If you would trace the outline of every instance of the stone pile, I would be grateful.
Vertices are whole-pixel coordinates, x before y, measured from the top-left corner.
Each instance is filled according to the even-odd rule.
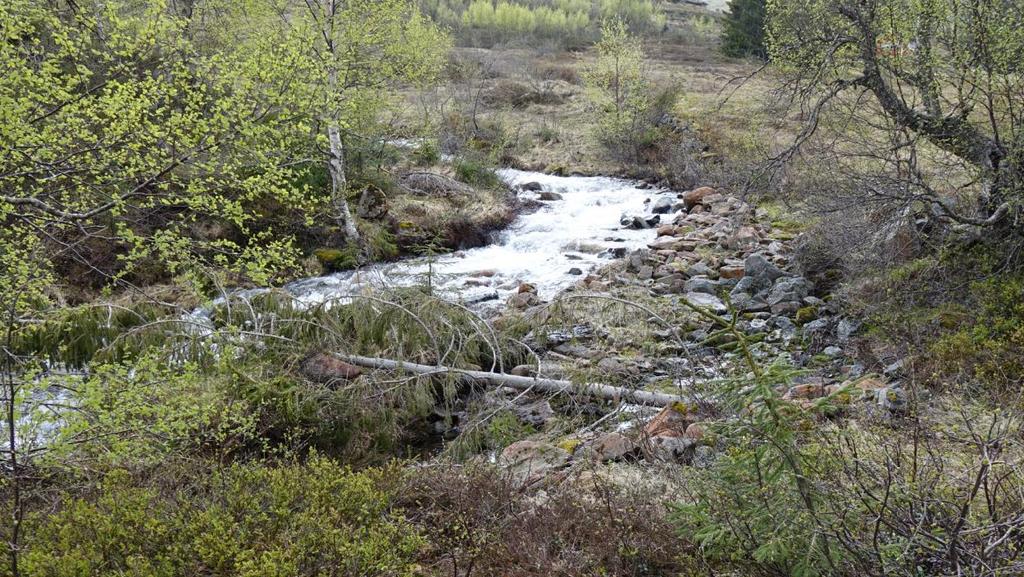
[[[653,198],[649,205],[652,216],[623,217],[623,228],[657,228],[657,237],[645,248],[622,255],[624,263],[583,279],[580,286],[601,293],[624,285],[645,287],[652,296],[696,306],[727,321],[737,316],[736,327],[759,346],[760,359],[786,354],[809,372],[778,392],[783,399],[807,410],[826,399],[841,412],[859,407],[887,419],[906,415],[909,400],[899,381],[897,364],[882,377],[865,376],[865,368],[847,358],[860,323],[844,317],[829,299],[815,294],[815,284],[795,271],[789,243],[773,237],[770,224],[755,222],[753,208],[742,200],[704,186],[672,197]],[[589,432],[567,441],[508,447],[499,462],[515,462],[526,468],[534,451],[540,469],[567,469],[577,462],[612,462],[644,459],[709,467],[718,449],[704,422],[688,407],[671,406],[651,418],[638,420],[632,428]],[[575,327],[571,332],[535,343],[545,362],[570,361],[577,367],[589,367],[621,384],[650,376],[651,384],[669,373],[659,369],[671,365],[687,365],[687,358],[651,358],[634,354],[618,356],[614,348],[637,348],[635,343],[618,343],[604,334],[597,342],[592,328]],[[693,350],[712,350],[711,355],[723,355],[711,338],[719,326],[705,315],[695,315],[695,325],[651,332],[663,341],[680,341]],[[509,305],[522,311],[540,304],[527,287],[511,298]]]

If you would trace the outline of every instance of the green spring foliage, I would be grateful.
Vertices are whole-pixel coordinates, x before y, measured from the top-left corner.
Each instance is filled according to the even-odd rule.
[[[937,310],[939,327],[946,328],[930,347],[946,379],[957,378],[991,394],[1016,395],[1024,381],[1024,277],[1018,274],[1009,277],[997,276],[975,282],[970,285],[971,302],[943,307]]]
[[[472,159],[463,158],[456,161],[454,168],[456,178],[461,181],[476,186],[492,188],[498,186],[500,182],[493,169],[486,164]]]
[[[69,495],[59,511],[49,516],[33,515],[27,521],[31,536],[22,555],[25,574],[58,577],[103,574],[144,575],[153,577],[195,575],[244,577],[344,575],[389,576],[414,575],[416,555],[425,542],[413,527],[391,509],[387,477],[396,471],[369,470],[356,473],[329,459],[315,455],[305,463],[277,465],[256,463],[218,468],[176,479],[174,483],[140,482],[125,470],[108,473],[93,493],[83,496]]]
[[[159,462],[169,456],[216,450],[235,456],[259,454],[279,448],[314,446],[356,460],[389,454],[407,431],[437,405],[453,400],[461,385],[455,374],[399,380],[397,386],[368,376],[349,381],[322,377],[305,369],[307,358],[317,353],[349,353],[458,367],[508,368],[524,361],[524,350],[506,337],[500,337],[461,305],[436,298],[422,287],[360,295],[309,308],[283,293],[270,292],[246,298],[234,297],[209,308],[207,315],[186,316],[147,305],[69,309],[63,320],[36,325],[19,344],[18,353],[48,360],[58,366],[87,368],[87,374],[73,378],[77,411],[36,411],[34,398],[56,383],[66,383],[67,377],[44,378],[25,386],[17,407],[29,430],[58,429],[58,436],[39,439],[56,463],[85,461],[113,466]]]
[[[656,3],[650,0],[421,0],[422,9],[436,21],[454,30],[459,39],[468,43],[488,46],[500,43],[526,43],[532,40],[545,40],[569,49],[591,43],[598,35],[600,23],[608,19],[621,19],[635,33],[659,32],[664,28],[666,20]]]
[[[655,95],[647,74],[644,51],[640,39],[630,33],[624,22],[613,19],[603,26],[601,39],[596,46],[598,57],[596,63],[584,70],[583,77],[589,106],[595,116],[593,131],[594,138],[610,156],[617,160],[634,165],[642,163],[642,151],[654,145],[659,135],[651,117],[659,111],[670,109],[675,100],[675,92],[671,90]]]
[[[1020,442],[1021,423],[1016,416],[964,401],[947,407],[961,416],[916,415],[912,431],[894,431],[880,420],[826,423],[822,419],[846,411],[860,392],[852,385],[803,407],[783,399],[780,394],[799,372],[779,361],[754,378],[722,383],[736,416],[710,428],[724,450],[713,466],[688,479],[689,499],[677,507],[674,518],[684,539],[698,547],[701,558],[717,570],[754,575],[788,575],[804,577],[866,574],[943,575],[960,571],[981,574],[1015,566],[1018,550],[1015,546],[993,547],[989,544],[1003,535],[997,520],[1018,511],[1024,478],[1012,462],[1024,449]],[[1009,460],[992,463],[986,453],[997,442]],[[996,499],[976,488],[997,478]],[[951,438],[974,438],[971,442],[946,442],[928,431],[940,431]]]
[[[449,44],[447,37],[419,13],[411,0],[346,0],[329,17],[359,25],[332,26],[327,34],[317,28],[327,22],[318,3],[262,0],[202,0],[181,11],[162,0],[77,2],[67,5],[15,0],[0,6],[0,149],[22,153],[0,155],[0,220],[13,235],[0,240],[20,246],[0,249],[0,271],[28,267],[74,278],[76,284],[99,290],[125,281],[179,283],[203,295],[224,284],[274,284],[301,269],[294,223],[310,227],[328,210],[330,195],[324,173],[326,136],[318,130],[328,119],[350,136],[371,137],[378,132],[377,120],[397,89],[430,82],[441,69]],[[349,51],[331,56],[317,45],[326,40]],[[332,86],[340,74],[345,78],[344,86]]]

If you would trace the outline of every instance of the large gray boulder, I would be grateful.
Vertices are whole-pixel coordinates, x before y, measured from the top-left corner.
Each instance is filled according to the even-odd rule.
[[[793,277],[789,278],[781,278],[777,280],[768,295],[767,302],[774,314],[793,314],[803,306],[803,299],[808,296],[812,286],[809,281],[802,277]]]
[[[660,198],[654,202],[651,208],[651,212],[654,214],[667,214],[672,212],[675,202],[675,198],[666,196]]]
[[[722,313],[727,312],[728,308],[719,298],[711,294],[699,292],[687,292],[682,297],[691,304],[702,308],[709,309],[716,313]]]
[[[705,293],[711,295],[716,295],[720,284],[705,277],[695,277],[686,281],[684,285],[684,291],[686,292]]]
[[[769,261],[763,254],[755,253],[747,257],[744,262],[744,277],[753,278],[759,281],[767,280],[769,285],[781,277],[785,276],[785,273]]]

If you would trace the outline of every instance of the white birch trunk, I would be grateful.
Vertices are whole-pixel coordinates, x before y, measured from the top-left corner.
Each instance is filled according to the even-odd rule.
[[[347,183],[345,173],[345,153],[341,138],[340,124],[337,110],[333,109],[329,111],[327,125],[330,157],[329,162],[329,171],[331,179],[331,199],[337,223],[342,229],[347,242],[359,244],[360,239],[357,227],[347,201]],[[331,59],[328,65],[328,79],[329,101],[334,101],[339,91],[336,47],[332,39],[328,39],[326,48],[327,58]],[[325,12],[325,17],[332,20],[336,15],[336,0],[329,0],[328,8]],[[325,38],[331,38],[327,35],[331,26],[325,22]]]

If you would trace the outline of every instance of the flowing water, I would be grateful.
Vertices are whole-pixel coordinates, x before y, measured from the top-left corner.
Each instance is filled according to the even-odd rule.
[[[408,286],[430,281],[440,295],[482,308],[501,308],[507,296],[515,292],[521,283],[533,283],[542,298],[549,299],[616,256],[649,243],[655,236],[653,229],[628,230],[620,225],[621,216],[646,216],[651,201],[667,192],[640,189],[636,182],[604,177],[563,177],[513,170],[501,170],[498,176],[514,188],[527,183],[538,183],[542,191],[560,194],[561,200],[544,201],[537,211],[522,214],[507,228],[495,235],[492,242],[486,246],[433,257],[413,258],[391,263],[371,265],[360,270],[299,280],[284,288],[302,302],[311,305],[347,297],[374,286]],[[65,425],[60,411],[53,411],[52,406],[71,406],[73,402],[63,387],[36,390],[20,409],[19,430],[20,443],[25,447],[44,446]],[[197,331],[210,330],[210,306],[194,310],[187,318]],[[232,294],[242,298],[261,293],[266,289],[250,289]],[[536,199],[541,194],[534,192],[518,192],[522,200]]]
[[[507,169],[497,173],[511,187],[537,182],[543,191],[561,194],[561,200],[544,201],[537,211],[519,216],[509,227],[494,235],[493,241],[485,246],[432,257],[412,258],[393,263],[371,265],[358,270],[296,281],[285,288],[304,303],[315,304],[352,294],[373,286],[406,286],[428,282],[443,296],[470,304],[501,303],[523,283],[533,284],[542,298],[548,299],[616,256],[649,243],[656,236],[653,230],[626,230],[620,224],[620,217],[648,214],[649,200],[666,193],[656,190],[641,190],[636,182],[606,177],[564,177]],[[537,199],[539,192],[519,192],[521,200]]]

